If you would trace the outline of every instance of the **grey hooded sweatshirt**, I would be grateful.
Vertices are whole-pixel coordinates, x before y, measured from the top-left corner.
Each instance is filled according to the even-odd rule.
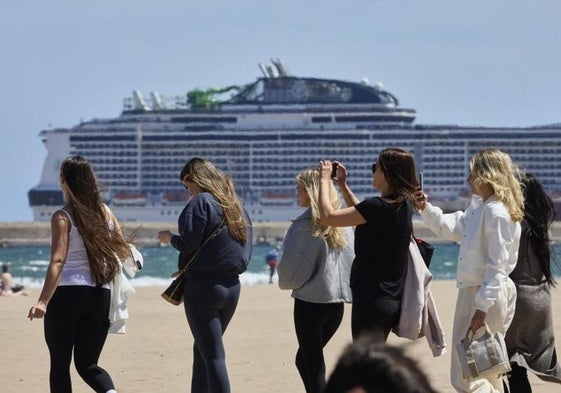
[[[279,287],[283,289],[292,289],[292,297],[305,301],[315,303],[331,303],[352,302],[352,296],[350,286],[350,273],[354,255],[353,245],[354,239],[354,233],[351,228],[343,228],[347,243],[342,249],[330,250],[325,239],[312,236],[311,231],[311,210],[307,209],[304,213],[294,220],[287,232],[283,244],[283,253],[277,268]]]

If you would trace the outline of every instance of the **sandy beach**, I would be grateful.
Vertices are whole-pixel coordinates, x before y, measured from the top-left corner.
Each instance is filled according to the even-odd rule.
[[[130,318],[125,335],[109,335],[99,364],[110,371],[119,393],[154,392],[189,392],[192,357],[192,338],[188,329],[182,307],[172,306],[160,297],[163,288],[155,287],[137,288],[137,293],[129,305]],[[260,393],[305,392],[293,362],[296,346],[292,317],[292,299],[289,291],[282,291],[275,285],[244,286],[236,314],[225,336],[229,372],[233,392]],[[29,308],[36,300],[40,290],[35,289],[26,297],[0,297],[0,334],[2,345],[1,380],[11,393],[47,392],[48,386],[49,355],[43,336],[43,323],[39,320],[29,321],[26,317]],[[407,353],[418,362],[428,375],[433,386],[440,392],[454,392],[448,381],[450,353],[434,359],[424,338],[414,342],[398,338],[391,334],[389,344],[405,347]],[[456,289],[453,281],[434,281],[432,287],[441,319],[450,345],[452,321]],[[347,306],[342,325],[325,350],[328,373],[332,370],[339,354],[350,341],[350,306]],[[534,393],[544,393],[558,390],[559,386],[543,382],[531,375]],[[72,366],[72,373],[74,392],[87,392],[91,391],[79,377]],[[557,313],[554,318],[558,349],[561,341],[561,313]],[[561,289],[554,289],[553,294],[554,311],[561,303]]]

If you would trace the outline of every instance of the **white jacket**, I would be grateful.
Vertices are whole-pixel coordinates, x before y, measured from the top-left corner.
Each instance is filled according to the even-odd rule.
[[[121,262],[120,267],[120,271],[115,277],[111,286],[111,301],[109,315],[110,326],[108,332],[111,333],[124,334],[126,331],[125,322],[128,318],[127,302],[136,292],[125,275],[124,270],[133,279],[136,273],[143,265],[143,255],[138,251],[134,245],[130,244],[131,252],[128,258]]]
[[[460,242],[460,247],[457,265],[456,279],[458,288],[480,286],[476,294],[475,308],[485,312],[495,303],[500,287],[516,265],[521,231],[520,224],[512,221],[506,207],[492,196],[485,201],[479,196],[474,195],[466,211],[444,214],[441,209],[430,204],[420,214],[425,222],[438,236],[446,239]]]
[[[446,354],[446,347],[444,330],[439,319],[434,300],[430,288],[430,284],[432,280],[432,275],[426,266],[419,251],[418,246],[412,238],[409,245],[409,259],[407,272],[401,304],[400,318],[398,325],[394,327],[393,332],[400,337],[416,340],[421,337],[425,336],[434,357]]]

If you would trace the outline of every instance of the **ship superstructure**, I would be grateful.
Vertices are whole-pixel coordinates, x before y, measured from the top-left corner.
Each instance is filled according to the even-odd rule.
[[[469,156],[484,148],[494,147],[509,152],[516,163],[542,180],[549,192],[561,192],[561,125],[527,128],[499,128],[414,125],[415,110],[400,107],[397,99],[378,85],[327,79],[292,77],[281,61],[274,61],[272,66],[261,66],[264,75],[249,85],[203,90],[193,90],[184,97],[168,98],[153,92],[147,100],[138,92],[124,102],[124,109],[119,117],[111,119],[94,119],[70,128],[61,128],[42,131],[41,135],[48,152],[39,185],[29,191],[29,198],[35,220],[49,220],[52,212],[62,205],[62,196],[58,182],[58,168],[65,156],[77,154],[84,156],[92,163],[104,191],[103,197],[120,220],[151,221],[176,220],[187,199],[187,195],[178,177],[181,167],[192,157],[208,158],[232,178],[253,221],[285,221],[297,215],[295,176],[302,169],[318,166],[320,159],[335,159],[344,163],[350,174],[348,181],[354,192],[361,198],[373,194],[371,164],[383,148],[394,146],[413,152],[419,170],[423,172],[425,189],[433,201],[448,210],[464,207],[467,200],[466,175]]]

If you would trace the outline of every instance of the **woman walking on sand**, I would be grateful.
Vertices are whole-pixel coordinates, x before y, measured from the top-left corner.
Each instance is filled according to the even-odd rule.
[[[296,177],[298,202],[301,207],[307,208],[300,216],[293,221],[286,234],[283,245],[284,252],[278,266],[279,288],[284,289],[291,289],[294,300],[294,324],[299,347],[297,351],[295,363],[303,382],[307,393],[321,393],[325,387],[326,382],[323,350],[339,327],[344,313],[344,304],[353,301],[349,281],[350,272],[354,254],[352,245],[354,237],[352,229],[331,227],[320,224],[317,203],[320,172],[315,168],[301,171]],[[341,205],[336,189],[332,185],[329,193],[331,204],[338,209]]]
[[[516,297],[516,290],[513,282],[508,276],[516,265],[521,231],[520,222],[523,217],[523,196],[521,187],[516,177],[518,170],[506,153],[491,148],[475,154],[469,162],[469,173],[467,181],[473,193],[472,201],[465,212],[459,211],[444,215],[441,209],[428,203],[427,196],[422,190],[415,193],[415,204],[428,227],[440,237],[460,242],[456,279],[459,290],[455,310],[453,329],[451,363],[451,383],[458,392],[503,392],[503,387],[501,375],[494,375],[475,380],[464,379],[456,345],[465,336],[468,329],[474,332],[487,324],[492,333],[497,332],[505,334],[514,316]]]
[[[537,179],[528,173],[522,177],[525,200],[524,217],[517,265],[510,275],[516,286],[517,296],[514,318],[505,336],[505,340],[511,362],[512,370],[508,377],[510,393],[531,393],[532,389],[528,379],[527,370],[533,373],[541,379],[550,382],[561,383],[561,367],[557,358],[553,325],[551,294],[551,290],[556,284],[551,267],[553,258],[549,233],[550,226],[556,214],[553,202]]]
[[[192,197],[178,218],[179,234],[173,234],[169,231],[158,232],[158,239],[164,244],[170,244],[179,251],[178,264],[180,269],[187,266],[183,286],[184,308],[188,324],[194,339],[191,393],[230,393],[230,383],[227,371],[223,336],[236,310],[241,288],[239,277],[246,269],[252,255],[252,229],[250,220],[242,206],[231,180],[210,161],[200,158],[193,158],[187,162],[178,176]],[[187,265],[193,255],[197,256]]]
[[[352,334],[354,340],[362,333],[372,333],[377,341],[385,342],[391,330],[398,324],[409,255],[409,246],[412,233],[412,218],[413,210],[409,202],[418,186],[413,156],[407,151],[397,148],[389,148],[381,151],[376,161],[372,166],[372,183],[382,196],[369,198],[361,202],[352,192],[346,183],[347,171],[342,163],[338,163],[335,180],[348,207],[336,210],[330,203],[329,192],[332,181],[332,163],[328,161],[321,161],[320,166],[321,176],[318,203],[321,224],[335,227],[356,226],[354,248],[356,256],[352,266],[350,281],[353,299],[352,314]]]
[[[94,391],[102,393],[116,393],[110,374],[97,364],[108,333],[111,292],[110,283],[119,271],[119,256],[123,261],[130,252],[129,245],[122,236],[119,223],[109,208],[101,202],[94,173],[89,163],[79,155],[64,160],[60,168],[60,183],[66,202],[63,208],[53,214],[51,220],[52,243],[50,261],[42,291],[37,302],[30,310],[28,316],[31,320],[44,317],[44,332],[50,355],[50,389],[52,393],[71,393],[72,389],[69,367],[74,353],[74,362],[79,375]]]

